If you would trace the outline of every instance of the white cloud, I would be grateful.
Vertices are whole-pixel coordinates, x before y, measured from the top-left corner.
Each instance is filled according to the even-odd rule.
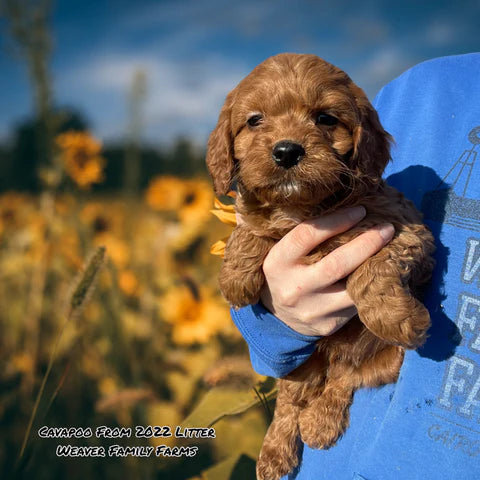
[[[200,2],[196,0],[173,0],[165,2],[160,2],[146,6],[139,4],[136,9],[120,19],[119,27],[137,31],[152,28],[156,29],[173,24],[180,26],[176,33],[183,33],[192,29],[205,31],[206,27],[220,28],[218,27],[237,28],[248,35],[252,28],[256,31],[255,25],[264,23],[270,19],[279,9],[283,12],[288,12],[291,7],[288,0],[265,0],[261,2],[254,0],[249,0],[241,2],[226,2],[222,0],[210,0],[206,2]]]
[[[446,18],[434,18],[432,22],[425,29],[423,36],[426,44],[437,47],[440,47],[451,44],[454,39],[461,33],[459,30],[459,26]]]
[[[398,76],[407,69],[415,64],[416,60],[407,55],[405,51],[399,49],[392,45],[386,45],[372,52],[361,65],[353,68],[349,73],[351,77],[355,82],[364,89],[368,96],[372,99],[381,87]]]
[[[199,140],[204,140],[207,134],[213,127],[226,94],[233,88],[248,71],[247,67],[220,57],[205,58],[201,61],[177,61],[145,54],[137,56],[130,54],[108,54],[94,57],[82,65],[60,75],[57,82],[60,95],[71,95],[78,91],[76,103],[89,107],[88,98],[108,98],[108,104],[116,103],[115,112],[103,110],[97,101],[87,113],[94,121],[103,137],[121,137],[125,130],[127,118],[118,118],[119,112],[123,112],[127,94],[136,71],[141,70],[147,75],[147,95],[145,107],[145,124],[147,135],[153,139],[169,140],[172,135],[186,134],[195,136]]]

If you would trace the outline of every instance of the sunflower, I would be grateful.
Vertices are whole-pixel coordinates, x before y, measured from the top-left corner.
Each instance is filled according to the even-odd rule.
[[[128,244],[121,238],[111,233],[98,234],[94,239],[93,244],[97,247],[101,246],[105,247],[109,257],[118,269],[124,269],[129,263],[131,259],[131,252]]]
[[[208,183],[204,179],[182,180],[173,176],[160,176],[152,180],[146,191],[145,196],[146,203],[154,210],[176,212],[181,222],[193,222],[198,223],[204,220],[208,217],[208,213],[212,198],[211,188]]]
[[[114,233],[119,234],[123,231],[125,219],[124,210],[118,203],[94,202],[89,202],[81,209],[80,217],[82,221],[90,230],[94,237],[106,233]]]
[[[209,217],[210,208],[213,198],[212,190],[208,182],[200,179],[185,181],[185,193],[182,204],[178,213],[180,219],[182,223],[189,223],[204,224]]]
[[[170,246],[176,251],[182,251],[186,249],[204,233],[204,228],[209,218],[209,210],[212,202],[213,196],[209,183],[202,179],[182,180],[172,176],[164,176],[153,179],[146,192],[145,197],[146,202],[152,209],[163,212],[168,212],[174,215],[174,221],[167,224],[166,230],[166,237]]]
[[[25,227],[30,222],[31,218],[37,215],[37,205],[33,202],[31,198],[23,194],[11,191],[0,195],[0,223],[2,229],[5,230],[9,229],[14,230]]]
[[[185,284],[168,290],[160,302],[161,313],[164,320],[173,326],[172,337],[174,342],[179,345],[191,345],[195,343],[205,343],[213,336],[230,325],[227,305],[215,296],[212,291],[205,287],[199,287],[191,281],[187,281]]]
[[[229,205],[221,202],[216,197],[214,204],[215,208],[209,211],[213,214],[223,223],[234,227],[237,225],[237,221],[233,203]],[[211,246],[210,253],[217,256],[224,257],[226,244],[228,237],[225,237],[215,243]],[[235,198],[236,193],[232,191],[227,195],[233,198]]]
[[[127,296],[132,296],[130,297],[136,296],[139,292],[139,282],[136,276],[132,270],[126,269],[119,272],[118,277],[118,284],[121,291]]]
[[[101,149],[101,143],[89,134],[85,132],[68,131],[56,137],[56,143],[60,150],[60,156],[66,172],[80,188],[85,189],[89,188],[94,183],[100,183],[103,179],[103,168],[105,164],[105,159],[100,155]]]
[[[172,176],[161,176],[153,179],[150,183],[145,193],[145,201],[153,210],[162,211],[173,211],[177,210],[181,207],[187,192],[186,191],[185,183],[176,177]]]
[[[48,250],[44,242],[46,225],[46,219],[42,210],[39,206],[40,202],[32,197],[14,192],[6,192],[0,196],[0,233],[5,246],[10,252],[6,259],[8,261],[15,256],[14,251],[31,266],[38,263],[39,259],[46,255]]]
[[[85,205],[81,211],[80,216],[81,221],[88,227],[93,237],[93,245],[98,246],[106,246],[109,257],[117,267],[122,269],[126,267],[132,257],[128,243],[124,239],[125,217],[125,213],[120,203],[112,203],[90,202]]]

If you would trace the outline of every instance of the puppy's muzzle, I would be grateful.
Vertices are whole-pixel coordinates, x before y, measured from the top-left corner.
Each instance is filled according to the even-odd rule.
[[[276,163],[278,165],[286,169],[288,169],[296,165],[302,159],[305,154],[304,148],[299,144],[289,141],[279,141],[274,147],[272,153],[272,157]]]

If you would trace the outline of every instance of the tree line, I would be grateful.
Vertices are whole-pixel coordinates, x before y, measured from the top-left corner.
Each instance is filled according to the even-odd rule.
[[[109,144],[103,145],[102,156],[107,160],[104,172],[105,180],[100,184],[92,187],[94,192],[106,192],[119,191],[125,188],[128,174],[126,161],[139,162],[135,169],[138,173],[133,190],[138,193],[144,189],[152,178],[158,175],[173,175],[181,177],[189,177],[207,174],[204,165],[204,151],[197,148],[188,137],[179,137],[171,145],[154,147],[141,144],[136,145],[137,155],[131,158],[127,157],[129,150],[128,139],[125,143]],[[48,161],[41,149],[41,142],[38,142],[38,136],[42,134],[41,121],[35,118],[31,118],[17,125],[9,142],[0,146],[0,191],[12,190],[37,193],[42,187],[38,172]],[[88,121],[79,113],[74,111],[65,111],[60,114],[61,121],[57,122],[56,135],[71,130],[80,131],[89,131]],[[131,178],[129,188],[132,189]]]

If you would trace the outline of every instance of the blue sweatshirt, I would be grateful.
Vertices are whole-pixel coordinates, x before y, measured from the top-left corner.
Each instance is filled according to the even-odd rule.
[[[285,478],[299,480],[399,480],[427,480],[480,480],[480,135],[480,53],[436,59],[417,65],[383,88],[374,101],[383,125],[395,138],[391,161],[386,172],[387,182],[403,192],[423,211],[425,221],[436,237],[436,268],[425,302],[431,314],[432,324],[426,344],[416,351],[407,351],[397,383],[373,389],[361,389],[356,392],[350,412],[350,426],[344,436],[330,450],[314,450],[304,445],[300,466],[297,471]],[[233,319],[248,343],[253,366],[260,373],[277,377],[283,376],[301,364],[313,351],[316,338],[296,333],[268,312],[260,304],[232,312]]]

